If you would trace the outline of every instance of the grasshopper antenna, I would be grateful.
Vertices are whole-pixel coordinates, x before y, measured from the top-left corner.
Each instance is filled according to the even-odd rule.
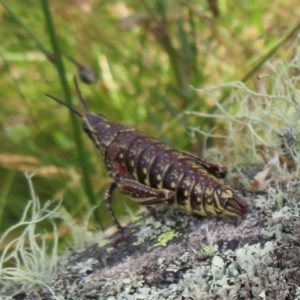
[[[66,107],[71,111],[80,117],[83,118],[83,115],[76,110],[76,109],[59,99],[54,96],[51,95],[46,93],[45,95],[51,99]]]
[[[87,105],[81,94],[81,91],[80,91],[78,82],[76,77],[74,74],[74,82],[78,96],[78,97],[80,101],[84,107],[87,113],[88,112],[89,112]]]

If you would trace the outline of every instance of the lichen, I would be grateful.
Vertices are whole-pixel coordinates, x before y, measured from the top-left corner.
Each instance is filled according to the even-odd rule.
[[[153,248],[161,246],[162,247],[166,247],[168,243],[169,242],[174,238],[181,236],[179,232],[171,231],[167,231],[162,233],[157,237],[157,242],[148,248],[148,250],[152,249]]]
[[[58,258],[57,249],[58,235],[54,220],[60,217],[58,210],[61,204],[60,200],[53,208],[53,201],[48,201],[42,206],[35,192],[32,182],[32,175],[25,174],[29,185],[31,199],[28,203],[24,210],[21,220],[16,224],[7,230],[0,238],[0,247],[4,247],[0,259],[0,288],[9,284],[15,282],[17,288],[15,292],[23,289],[24,285],[35,286],[45,286],[53,296],[54,294],[48,283],[54,277],[57,272],[58,264],[57,266]],[[36,233],[36,225],[45,220],[51,222],[53,226],[53,232],[54,238],[51,251],[51,255],[47,255],[46,237]],[[7,237],[11,235],[15,229],[24,228],[22,234],[17,238],[7,243]]]

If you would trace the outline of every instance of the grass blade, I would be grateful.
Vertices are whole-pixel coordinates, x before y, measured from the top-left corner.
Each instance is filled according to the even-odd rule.
[[[48,2],[47,0],[41,0],[43,10],[45,18],[47,30],[48,30],[55,58],[55,64],[57,68],[58,73],[65,96],[67,103],[72,106],[71,92],[67,81],[66,76],[64,65],[62,59],[62,54],[60,50],[59,45],[58,39],[55,31],[55,27],[53,22],[51,13]],[[91,205],[97,205],[97,203],[92,186],[90,179],[89,173],[87,156],[84,149],[82,139],[81,130],[74,114],[70,112],[70,117],[73,128],[75,141],[78,153],[78,157],[82,171],[85,192],[89,199]],[[95,209],[94,215],[96,221],[101,227],[101,222],[99,213]]]

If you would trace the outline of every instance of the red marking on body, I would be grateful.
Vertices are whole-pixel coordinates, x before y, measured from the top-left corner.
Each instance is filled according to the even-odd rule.
[[[116,167],[118,172],[122,174],[126,173],[125,172],[125,168],[120,164],[117,164]]]

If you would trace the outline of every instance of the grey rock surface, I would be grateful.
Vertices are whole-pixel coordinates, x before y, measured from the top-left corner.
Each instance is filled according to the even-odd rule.
[[[60,260],[57,275],[49,282],[44,283],[49,287],[24,285],[22,290],[13,295],[20,287],[13,286],[1,292],[2,299],[32,300],[37,299],[105,299],[111,300],[124,299],[270,299],[300,299],[300,254],[299,182],[287,182],[280,187],[271,187],[274,197],[270,197],[270,193],[250,194],[244,195],[249,204],[248,212],[242,217],[236,219],[228,218],[201,218],[164,206],[157,206],[155,219],[148,210],[143,210],[136,221],[126,225],[125,230],[127,239],[122,241],[118,232],[109,235],[107,244],[100,247],[98,241],[84,248],[71,251],[65,258]],[[278,200],[276,195],[280,195],[280,204]]]

